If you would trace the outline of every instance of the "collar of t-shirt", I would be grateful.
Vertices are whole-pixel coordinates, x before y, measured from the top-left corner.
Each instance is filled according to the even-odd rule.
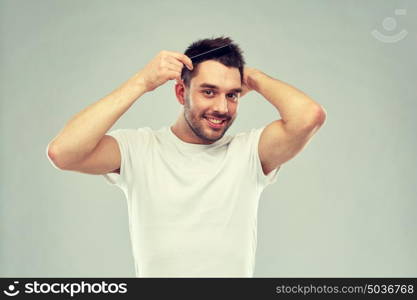
[[[171,141],[176,144],[179,148],[188,152],[200,152],[209,151],[212,149],[217,149],[223,145],[230,141],[231,137],[225,134],[222,138],[211,144],[197,144],[185,142],[175,135],[170,126],[169,126],[167,127],[166,128],[167,134]]]

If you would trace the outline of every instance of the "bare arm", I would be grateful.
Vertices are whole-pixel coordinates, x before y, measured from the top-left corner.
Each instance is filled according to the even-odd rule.
[[[259,155],[265,176],[271,171],[289,160],[299,153],[307,144],[320,127],[324,124],[326,117],[326,111],[321,105],[296,88],[277,79],[275,79],[258,70],[251,68],[245,68],[245,73],[244,80],[245,84],[243,89],[244,93],[254,90],[260,94],[276,108],[282,118],[272,122],[266,126],[261,135],[258,147]]]
[[[89,106],[74,116],[65,126],[61,131],[48,145],[48,155],[57,167],[64,169],[68,166],[85,158],[98,144],[105,134],[114,124],[132,105],[137,99],[145,93],[144,85],[139,72],[107,96]]]
[[[131,107],[133,103],[145,93],[153,90],[167,81],[179,78],[184,64],[191,69],[193,64],[190,59],[181,53],[165,51],[161,51],[147,66],[124,83],[110,94],[89,106],[74,116],[48,145],[48,156],[59,169],[72,170],[95,174],[107,173],[120,167],[120,153],[115,139],[105,134],[124,113]]]

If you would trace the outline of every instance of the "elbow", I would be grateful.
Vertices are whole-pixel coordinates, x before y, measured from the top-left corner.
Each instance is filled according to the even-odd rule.
[[[56,169],[61,170],[65,170],[64,166],[59,158],[59,155],[57,150],[53,143],[49,143],[46,150],[47,157],[49,161]]]
[[[327,117],[327,113],[323,106],[319,105],[318,106],[316,109],[316,122],[319,127],[321,127],[325,122]]]
[[[306,127],[311,128],[319,128],[325,123],[327,115],[327,113],[323,106],[322,106],[318,104],[314,106],[314,107],[311,111],[311,117],[310,117]]]

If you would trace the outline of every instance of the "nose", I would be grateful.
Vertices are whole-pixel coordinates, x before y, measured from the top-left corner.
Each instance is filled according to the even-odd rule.
[[[220,114],[227,114],[228,112],[228,108],[226,96],[221,94],[220,96],[215,98],[213,102],[213,110],[219,113]]]

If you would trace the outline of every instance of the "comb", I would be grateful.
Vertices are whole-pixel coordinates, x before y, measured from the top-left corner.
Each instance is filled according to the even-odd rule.
[[[193,61],[191,62],[195,63],[204,60],[216,57],[219,57],[228,53],[232,50],[230,44],[229,44],[227,45],[226,45],[216,48],[210,50],[196,55],[189,58]]]

